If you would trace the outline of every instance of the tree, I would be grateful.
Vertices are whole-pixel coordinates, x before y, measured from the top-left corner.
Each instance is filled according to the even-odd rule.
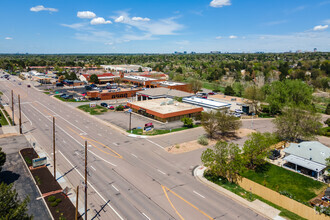
[[[248,99],[250,100],[252,104],[253,112],[256,113],[257,111],[259,100],[260,102],[263,98],[263,94],[261,90],[257,86],[253,85],[248,87],[247,87],[244,92],[244,98]]]
[[[191,90],[196,94],[201,88],[202,88],[203,84],[200,80],[196,79],[190,79],[189,82]]]
[[[0,183],[0,219],[17,220],[27,220],[32,219],[32,216],[30,216],[26,213],[27,211],[27,205],[29,201],[29,198],[27,197],[21,202],[18,197],[18,195],[15,189],[11,189],[13,188],[13,184],[8,185],[4,183]]]
[[[192,128],[194,124],[193,123],[193,119],[188,117],[185,117],[180,120],[184,123],[184,127]]]
[[[325,113],[325,114],[330,115],[330,103],[329,103],[326,108]]]
[[[204,166],[208,167],[211,174],[216,176],[220,176],[227,179],[232,182],[236,181],[240,173],[244,168],[243,162],[238,145],[233,143],[229,144],[226,142],[218,141],[212,150],[209,148],[202,153],[201,160]]]
[[[327,118],[326,122],[325,120],[324,123],[325,124],[329,127],[330,127],[330,118]]]
[[[225,136],[228,132],[234,131],[240,128],[241,126],[241,121],[237,118],[233,116],[228,115],[219,111],[213,111],[209,112],[203,112],[201,122],[206,132],[209,136],[211,138],[215,138],[215,137],[218,132],[221,136]]]
[[[307,106],[311,105],[313,89],[305,83],[300,80],[286,80],[284,81],[276,81],[271,84],[264,87],[263,88],[266,97],[265,101],[269,103],[271,113],[275,113],[279,111],[285,106],[289,105],[300,106]]]
[[[6,154],[3,152],[1,146],[0,149],[0,173],[2,169],[2,167],[6,161]]]
[[[265,133],[256,132],[249,135],[249,139],[245,141],[243,148],[243,157],[248,168],[253,169],[265,163],[265,159],[268,154],[270,146],[277,143],[278,142],[278,138],[273,134],[267,132]]]
[[[329,157],[328,158],[327,157],[325,161],[326,161],[327,170],[329,170],[330,168],[330,157]],[[328,172],[328,176],[330,176],[330,172]]]
[[[234,96],[235,94],[235,92],[231,86],[227,86],[225,89],[224,93],[225,95]]]
[[[143,72],[142,68],[140,66],[138,69],[138,72]]]
[[[121,84],[122,80],[120,77],[116,77],[114,80],[115,83],[119,86]]]
[[[288,141],[292,141],[296,142],[299,140],[305,140],[313,139],[318,133],[322,126],[321,122],[320,124],[321,116],[314,112],[300,108],[296,107],[287,107],[282,110],[282,115],[277,117],[273,122],[277,130],[276,132],[281,139]]]
[[[202,112],[201,123],[209,137],[212,138],[214,138],[217,131],[217,112],[212,111],[210,112]]]
[[[99,82],[98,76],[96,74],[92,74],[90,77],[90,82],[96,84],[100,83]]]

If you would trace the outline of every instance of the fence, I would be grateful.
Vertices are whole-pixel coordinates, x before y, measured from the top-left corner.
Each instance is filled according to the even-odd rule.
[[[329,220],[330,218],[330,217],[323,214],[319,214],[312,208],[307,206],[287,197],[276,192],[270,189],[252,181],[248,179],[244,178],[242,178],[238,183],[242,188],[267,200],[292,212],[302,217],[307,219],[320,220]]]

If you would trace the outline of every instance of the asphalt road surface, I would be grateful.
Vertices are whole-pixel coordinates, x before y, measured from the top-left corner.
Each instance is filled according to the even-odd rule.
[[[17,104],[17,95],[20,94],[21,98],[23,129],[23,133],[32,135],[36,139],[38,144],[50,156],[52,152],[52,117],[56,117],[56,143],[57,167],[61,173],[66,175],[73,187],[78,185],[82,186],[84,171],[84,142],[88,140],[88,167],[89,171],[88,190],[88,219],[264,219],[256,213],[226,197],[214,191],[198,181],[192,175],[192,168],[200,163],[200,154],[170,155],[150,139],[135,138],[127,136],[86,114],[58,100],[52,98],[32,88],[27,88],[26,81],[19,85],[16,77],[16,82],[0,80],[0,90],[4,93],[3,102],[9,102],[11,90],[14,90],[15,102]],[[18,105],[15,104],[15,117],[18,117]],[[84,193],[80,193],[81,201],[83,201]],[[186,166],[181,166],[183,160]]]

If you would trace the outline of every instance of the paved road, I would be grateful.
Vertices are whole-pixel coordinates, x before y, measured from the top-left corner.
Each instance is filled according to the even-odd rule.
[[[88,141],[88,158],[89,170],[88,195],[89,219],[96,217],[102,219],[211,219],[215,218],[236,219],[264,219],[261,216],[214,191],[196,180],[191,173],[193,167],[199,164],[198,160],[200,156],[195,153],[176,156],[167,153],[150,139],[133,138],[122,134],[116,130],[80,111],[31,88],[27,89],[24,83],[20,86],[16,82],[8,81],[0,81],[0,89],[5,95],[4,100],[9,100],[10,92],[13,88],[15,95],[20,94],[23,114],[23,132],[31,135],[37,139],[37,144],[41,146],[49,156],[52,151],[52,116],[56,117],[57,166],[61,173],[66,175],[73,186],[81,185],[83,178],[83,147],[84,141]]]

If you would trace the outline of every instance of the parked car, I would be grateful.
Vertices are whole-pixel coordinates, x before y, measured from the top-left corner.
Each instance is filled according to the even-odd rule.
[[[30,86],[32,85],[27,85],[28,88],[32,87]]]
[[[207,96],[201,96],[201,98],[206,99],[207,99]]]
[[[103,107],[108,107],[108,104],[106,103],[101,103],[99,104]]]
[[[110,106],[109,104],[108,109],[113,110],[116,108],[114,106]]]
[[[62,83],[56,83],[56,87],[63,87],[65,85]]]
[[[92,87],[87,85],[85,87],[86,90],[92,90]]]
[[[241,114],[237,113],[233,113],[235,114],[233,116],[237,117],[241,117]]]
[[[21,82],[19,82],[18,85],[21,85]]]
[[[93,88],[98,87],[94,84],[91,84],[90,87]]]
[[[243,114],[243,111],[240,109],[235,109],[235,113]]]
[[[59,96],[62,98],[63,98],[67,96],[68,95],[64,93]]]
[[[215,95],[215,93],[213,92],[209,92],[208,95]]]

